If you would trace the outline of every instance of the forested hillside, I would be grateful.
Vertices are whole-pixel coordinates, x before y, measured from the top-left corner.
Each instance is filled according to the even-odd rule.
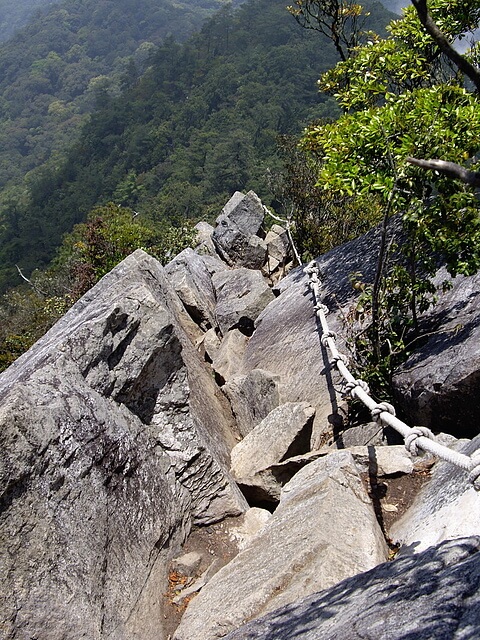
[[[15,0],[13,3],[12,0],[0,0],[0,42],[7,40],[16,31],[24,26],[35,12],[59,1],[57,0]]]
[[[68,0],[52,7],[32,21],[9,41],[0,46],[0,187],[15,183],[29,171],[48,160],[52,153],[57,153],[73,140],[85,113],[90,112],[99,96],[105,93],[115,94],[120,92],[124,78],[141,72],[152,50],[167,36],[182,40],[200,26],[204,19],[223,3],[219,0],[197,0],[193,2],[172,2],[168,0],[86,0],[81,3]]]
[[[5,207],[0,258],[2,287],[12,282],[16,262],[27,271],[47,264],[63,233],[80,221],[95,204],[111,201],[134,208],[156,220],[204,216],[218,207],[233,190],[254,188],[268,200],[268,172],[277,167],[276,143],[278,134],[298,133],[309,121],[338,114],[333,99],[318,94],[316,82],[321,73],[335,64],[336,56],[330,41],[301,29],[286,11],[284,0],[251,0],[236,10],[227,5],[183,46],[169,38],[146,63],[144,55],[152,50],[144,44],[119,61],[117,82],[97,76],[73,109],[60,88],[77,83],[79,92],[85,89],[85,54],[89,60],[105,59],[107,38],[120,50],[122,40],[134,42],[141,24],[131,25],[122,10],[122,3],[96,2],[96,12],[104,11],[105,32],[70,29],[83,39],[82,45],[66,38],[65,21],[72,26],[72,18],[61,20],[58,32],[52,23],[49,45],[42,48],[42,64],[24,63],[25,74],[2,90],[9,109],[19,118],[23,95],[31,97],[23,102],[23,110],[36,109],[36,103],[43,102],[40,112],[49,111],[50,122],[62,122],[55,129],[55,143],[80,117],[86,101],[94,99],[97,108],[65,160],[52,161],[29,176],[27,190],[11,189]],[[25,112],[25,129],[17,137],[27,136],[22,144],[3,155],[3,170],[9,172],[20,163],[32,162],[32,148],[40,159],[43,144],[49,154],[51,130],[44,121],[35,129],[29,114]],[[372,3],[371,28],[381,29],[388,19],[381,3]],[[76,56],[77,65],[64,67],[60,55]],[[144,33],[156,22],[152,11],[145,15]],[[124,25],[110,36],[108,24]],[[28,94],[44,86],[46,93]],[[51,90],[57,91],[57,100],[51,101]],[[32,65],[41,69],[32,78]],[[55,54],[47,50],[55,45]],[[40,83],[34,90],[32,81]]]

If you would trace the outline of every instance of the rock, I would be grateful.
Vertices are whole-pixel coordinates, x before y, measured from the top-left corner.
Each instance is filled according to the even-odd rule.
[[[213,226],[204,221],[199,221],[194,228],[197,231],[196,240],[195,252],[201,255],[205,255],[218,256],[212,240],[212,235],[214,230]]]
[[[480,495],[467,480],[468,472],[443,461],[437,463],[433,469],[431,479],[418,493],[412,505],[402,517],[394,523],[390,530],[391,538],[402,545],[403,552],[418,552],[445,540],[475,535],[480,531]],[[480,448],[480,435],[467,444],[459,443],[459,450],[469,456]]]
[[[217,224],[212,235],[212,240],[218,253],[229,265],[237,267],[246,267],[252,269],[260,269],[265,262],[267,249],[265,244],[258,235],[262,225],[264,217],[263,205],[255,193],[251,191],[244,195],[237,191],[224,208],[222,213],[217,220]]]
[[[224,636],[225,640],[271,640],[285,638],[300,640],[362,640],[366,638],[392,640],[420,639],[425,640],[466,640],[480,637],[480,538],[473,537],[443,543],[414,557],[400,558],[343,581],[332,588],[279,609]]]
[[[158,595],[165,591],[167,563],[193,523],[207,523],[245,511],[247,506],[228,472],[230,448],[235,441],[230,410],[192,344],[190,334],[196,331],[156,260],[137,250],[88,292],[41,340],[0,376],[0,445],[2,452],[0,487],[2,510],[0,518],[0,570],[4,578],[0,625],[6,637],[93,638],[108,636],[117,639],[163,639],[163,615]]]
[[[382,446],[378,447],[371,445],[367,447],[360,446],[350,447],[349,450],[359,468],[363,471],[368,471],[371,475],[379,477],[413,473],[414,467],[414,463],[412,457],[403,445]]]
[[[344,403],[341,397],[337,392],[339,377],[331,368],[325,351],[320,344],[320,336],[317,328],[311,295],[306,290],[307,279],[303,272],[297,269],[284,279],[277,290],[279,294],[257,318],[255,331],[251,337],[243,358],[242,373],[247,374],[251,371],[258,368],[274,372],[278,377],[279,391],[283,402],[307,402],[316,409],[316,414],[312,440],[320,445],[323,436],[326,441],[342,421],[342,407]]]
[[[198,570],[202,561],[202,555],[196,552],[190,552],[173,559],[172,564],[172,569],[176,571],[185,576],[193,576],[197,575]]]
[[[343,431],[339,434],[331,446],[340,449],[361,446],[371,445],[375,446],[390,445],[398,445],[403,444],[403,438],[397,431],[390,427],[386,426],[382,426],[375,422],[370,423],[350,428]]]
[[[216,308],[216,320],[223,335],[233,328],[237,328],[250,335],[254,328],[255,320],[267,305],[274,299],[274,295],[260,272],[250,269],[241,268],[214,274],[213,279],[217,301]]]
[[[286,229],[274,223],[268,232],[265,238],[265,243],[267,246],[268,256],[274,258],[280,263],[282,263],[290,257],[290,245]]]
[[[272,515],[269,511],[256,507],[252,507],[241,517],[242,523],[235,527],[231,527],[229,530],[229,536],[231,540],[235,541],[239,550],[243,549],[249,545],[253,537],[263,530],[270,519]]]
[[[478,400],[480,391],[480,274],[469,277],[459,276],[452,280],[452,289],[439,297],[438,303],[421,318],[422,329],[428,336],[423,346],[417,349],[394,377],[395,401],[402,408],[413,424],[421,424],[436,431],[440,430],[451,433],[457,437],[472,438],[477,435],[480,421],[480,404]],[[436,278],[438,286],[446,279],[446,271],[442,268]]]
[[[214,328],[212,328],[207,331],[203,335],[197,343],[197,347],[199,351],[208,362],[213,362],[220,348],[221,340]]]
[[[243,333],[237,329],[233,329],[227,332],[224,338],[220,344],[213,357],[212,366],[215,372],[224,382],[229,380],[238,374],[240,366],[249,338]]]
[[[207,266],[205,258],[197,254],[192,249],[188,248],[179,254],[169,263],[165,267],[165,273],[190,316],[204,331],[216,326],[216,298],[213,286],[211,273]],[[227,268],[218,260],[218,270]]]
[[[237,376],[229,380],[222,388],[230,402],[240,434],[244,437],[274,409],[281,403],[278,388],[278,376],[274,375],[269,372],[254,368],[248,375]]]
[[[251,431],[233,449],[231,453],[231,471],[247,497],[258,500],[269,499],[269,487],[273,478],[269,478],[268,486],[265,486],[261,476],[258,472],[278,463],[287,458],[309,451],[313,418],[316,411],[306,403],[286,403],[273,410]],[[274,500],[279,492],[279,488],[274,493]]]
[[[340,451],[312,463],[300,471],[283,490],[281,503],[263,530],[256,535],[249,545],[215,575],[188,607],[174,636],[175,640],[211,640],[222,637],[242,623],[321,589],[327,588],[356,573],[368,570],[387,558],[387,549],[373,510],[351,455],[347,452]],[[287,633],[273,637],[293,637]]]
[[[284,273],[279,275],[285,275],[286,267],[287,263],[291,260],[291,249],[287,231],[281,226],[274,224],[268,232],[265,238],[265,244],[267,248],[267,260],[264,267],[264,272],[268,275],[275,273],[278,269],[283,269]]]

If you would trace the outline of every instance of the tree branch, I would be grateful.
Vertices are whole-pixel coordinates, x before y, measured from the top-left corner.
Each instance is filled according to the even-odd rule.
[[[457,179],[471,186],[480,187],[480,172],[471,171],[455,163],[436,159],[424,160],[410,157],[406,157],[406,161],[421,168],[437,171],[453,179]]]
[[[463,56],[454,49],[446,37],[433,20],[428,11],[426,0],[412,0],[412,4],[416,10],[418,16],[421,23],[429,35],[432,37],[439,48],[457,67],[463,73],[474,83],[476,89],[480,94],[480,70],[473,65]]]

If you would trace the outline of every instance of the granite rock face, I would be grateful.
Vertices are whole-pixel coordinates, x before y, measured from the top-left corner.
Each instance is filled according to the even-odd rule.
[[[234,195],[224,208],[215,228],[200,223],[198,249],[184,251],[165,267],[138,250],[96,285],[44,338],[0,377],[0,571],[4,577],[0,599],[0,629],[6,638],[168,640],[178,622],[178,604],[194,595],[176,632],[175,639],[254,638],[356,639],[473,638],[479,637],[479,538],[462,538],[478,533],[479,494],[468,485],[465,473],[430,456],[417,463],[397,442],[395,435],[373,423],[345,430],[348,420],[341,381],[321,342],[308,281],[301,268],[277,282],[292,266],[285,230],[276,226],[264,237],[262,204],[254,193]],[[456,278],[451,291],[419,321],[431,334],[396,376],[398,403],[413,421],[456,433],[473,434],[478,427],[478,279]],[[330,328],[338,333],[338,347],[343,351],[344,319],[356,296],[348,275],[361,270],[364,280],[372,282],[379,239],[377,229],[318,258]],[[392,527],[383,516],[397,507],[377,492],[403,488],[424,483],[412,505]],[[397,561],[377,567],[388,556],[384,534],[402,544]],[[469,454],[478,449],[478,437],[467,444],[450,439]],[[450,537],[462,540],[424,550]],[[178,572],[192,580],[176,586]]]
[[[215,289],[217,305],[215,310],[218,327],[224,336],[228,331],[235,328],[239,329],[250,335],[254,328],[256,319],[263,310],[275,297],[260,271],[243,268],[233,269],[233,270],[216,273],[213,277],[213,285]]]
[[[205,331],[212,327],[216,327],[216,296],[212,281],[212,269],[223,270],[227,268],[221,261],[214,258],[199,255],[191,249],[185,249],[170,262],[165,268],[165,273],[187,311],[194,321]]]
[[[282,638],[293,638],[300,640],[404,640],[473,640],[480,636],[480,538],[472,537],[443,543],[436,547],[432,547],[415,557],[401,558],[341,582],[334,587],[277,610],[224,636],[225,640],[274,640]]]
[[[263,206],[258,196],[251,190],[246,195],[236,192],[225,206],[221,214],[217,219],[217,224],[211,236],[214,245],[221,258],[229,265],[239,267],[245,267],[251,269],[259,269],[265,264],[267,253],[267,247],[259,235],[264,217]]]
[[[446,540],[476,535],[480,530],[480,495],[468,481],[469,473],[444,461],[436,463],[433,470],[431,480],[418,494],[408,511],[391,527],[390,536],[401,545],[402,553],[417,553],[431,546]],[[480,435],[469,442],[459,441],[456,447],[460,452],[470,456],[480,449]]]
[[[233,377],[224,385],[223,390],[231,405],[239,432],[244,437],[274,409],[280,404],[280,396],[278,386],[279,377],[270,372],[259,369],[254,369],[246,375],[238,375]]]
[[[230,410],[190,341],[196,330],[169,284],[159,263],[138,250],[95,286],[35,346],[0,377],[1,505],[0,528],[1,572],[4,577],[1,613],[4,638],[37,637],[62,638],[162,638],[163,616],[159,596],[164,590],[167,557],[171,550],[182,543],[193,523],[208,523],[247,510],[246,503],[229,474],[229,451],[234,443]]]
[[[345,451],[332,453],[328,457],[319,459],[302,469],[283,489],[280,505],[265,526],[244,550],[214,576],[195,599],[191,601],[174,636],[175,640],[212,640],[223,637],[243,623],[308,594],[333,585],[346,577],[369,569],[386,560],[388,554],[386,545],[371,504],[350,454]]]
[[[433,429],[452,433],[457,437],[471,438],[479,434],[480,414],[480,403],[476,400],[480,394],[480,274],[469,277],[459,276],[453,279],[451,290],[440,296],[436,305],[421,318],[424,332],[430,335],[423,346],[414,353],[395,376],[394,381],[397,402],[413,422]],[[448,276],[443,268],[437,275],[436,280],[439,286]]]

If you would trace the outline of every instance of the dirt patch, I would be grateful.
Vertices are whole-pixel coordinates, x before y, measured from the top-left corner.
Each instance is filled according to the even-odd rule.
[[[368,473],[362,475],[374,507],[377,518],[393,556],[399,548],[389,536],[390,529],[394,522],[400,518],[412,504],[415,497],[430,477],[434,459],[417,462],[413,473],[380,478]]]
[[[188,604],[195,597],[196,592],[178,601],[178,598],[183,590],[188,590],[204,573],[210,569],[209,578],[238,554],[238,548],[237,544],[230,534],[230,529],[241,522],[241,518],[229,518],[219,523],[192,530],[182,550],[182,554],[193,552],[201,554],[201,562],[199,568],[195,570],[195,575],[185,575],[171,566],[168,575],[168,589],[163,598],[164,604],[165,628],[167,639],[172,637]]]

